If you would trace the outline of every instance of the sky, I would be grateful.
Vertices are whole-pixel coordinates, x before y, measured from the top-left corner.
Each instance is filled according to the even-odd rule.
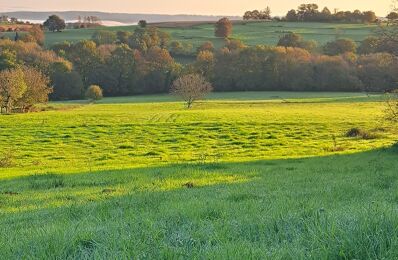
[[[0,12],[11,11],[63,11],[67,10],[90,11],[120,12],[125,13],[142,13],[165,14],[197,14],[220,15],[243,15],[245,10],[262,9],[269,5],[274,15],[281,15],[286,13],[290,9],[296,8],[300,3],[316,3],[322,8],[327,5],[333,11],[335,7],[341,10],[352,10],[356,9],[365,10],[374,10],[380,16],[385,16],[392,8],[392,0],[292,0],[270,0],[266,1],[262,0],[90,0],[86,1],[82,0],[0,0]]]

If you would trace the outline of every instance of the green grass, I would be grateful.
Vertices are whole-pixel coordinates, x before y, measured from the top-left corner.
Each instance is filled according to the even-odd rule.
[[[308,40],[314,40],[322,44],[337,38],[335,37],[348,38],[358,42],[373,34],[377,27],[376,25],[354,24],[328,23],[303,23],[281,22],[250,22],[235,25],[232,37],[241,40],[246,44],[251,46],[258,45],[276,45],[280,36],[287,32],[294,32],[299,34]],[[188,27],[181,26],[181,27],[162,28],[162,30],[169,32],[171,34],[172,40],[176,40],[192,44],[195,48],[207,41],[212,41],[216,47],[222,47],[225,42],[221,39],[214,37],[214,25],[210,24],[201,24]],[[88,29],[66,30],[60,33],[56,33],[46,32],[46,46],[50,46],[56,43],[60,43],[66,41],[74,42],[87,39],[91,39],[92,34],[98,29]],[[133,32],[136,26],[118,26],[116,27],[107,27],[103,29],[114,31],[129,31]],[[12,38],[16,33],[4,33]]]
[[[276,258],[281,259],[320,258],[377,259],[398,257],[398,218],[396,213],[398,202],[397,147],[391,147],[397,136],[397,128],[380,120],[384,107],[379,96],[368,97],[354,93],[265,93],[215,93],[205,102],[198,103],[190,111],[167,96],[151,96],[106,99],[97,104],[86,104],[82,102],[49,104],[54,110],[38,113],[0,116],[0,163],[6,156],[11,164],[0,169],[0,255],[3,259],[14,258],[151,258]],[[368,139],[346,137],[346,131],[355,127],[368,131],[374,138]]]
[[[250,22],[246,24],[238,24],[234,26],[232,38],[239,39],[249,46],[262,45],[276,45],[280,37],[287,32],[294,32],[299,34],[308,40],[314,40],[322,44],[337,38],[335,37],[349,38],[358,42],[373,34],[377,26],[373,25],[356,24],[310,23],[275,22]],[[199,25],[187,28],[169,28],[165,30],[171,34],[172,38],[181,41],[193,44],[195,48],[205,41],[212,41],[218,48],[224,46],[224,41],[214,36],[214,25]]]

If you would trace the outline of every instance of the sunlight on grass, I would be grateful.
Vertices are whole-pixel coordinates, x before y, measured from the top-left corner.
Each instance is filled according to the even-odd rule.
[[[354,102],[309,103],[305,101],[290,103],[282,102],[234,102],[214,101],[197,103],[192,110],[184,110],[182,103],[135,103],[84,105],[68,110],[59,110],[29,114],[5,116],[0,117],[1,130],[0,147],[2,151],[9,151],[13,164],[6,168],[0,168],[0,179],[36,174],[94,172],[102,170],[110,170],[125,169],[181,163],[209,163],[323,156],[339,153],[346,154],[369,150],[390,145],[394,142],[394,129],[380,120],[384,108],[382,103],[374,102]],[[363,128],[377,138],[369,139],[345,137],[345,133],[350,129],[356,127]]]

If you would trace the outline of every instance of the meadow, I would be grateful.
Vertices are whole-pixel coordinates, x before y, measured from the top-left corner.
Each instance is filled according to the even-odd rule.
[[[284,22],[235,22],[232,38],[241,40],[246,44],[250,46],[261,45],[276,45],[280,36],[288,32],[294,32],[300,34],[307,40],[315,40],[320,44],[324,44],[337,38],[348,38],[357,42],[361,41],[373,33],[377,30],[377,25],[355,24],[329,23],[316,23],[310,22],[306,23]],[[224,46],[224,40],[214,36],[214,24],[210,23],[176,23],[164,23],[154,24],[171,35],[172,40],[191,44],[196,48],[206,41],[212,41],[217,48]],[[91,37],[97,29],[96,28],[86,29],[66,30],[60,33],[47,32],[45,45],[49,47],[57,43],[61,43],[65,41],[76,42],[82,40],[92,39]],[[137,26],[116,26],[112,27],[104,27],[103,30],[118,31],[134,31]],[[16,33],[4,33],[12,39]]]
[[[0,116],[0,233],[0,255],[4,258],[91,258],[265,258],[280,259],[327,258],[336,259],[393,258],[398,256],[397,177],[397,128],[382,120],[384,106],[382,95],[366,95],[359,93],[318,93],[251,92],[245,93],[216,93],[187,111],[181,103],[166,95],[116,98],[107,98],[95,104],[84,102],[53,102],[43,112]],[[354,127],[367,132],[367,136],[349,137],[345,134]]]

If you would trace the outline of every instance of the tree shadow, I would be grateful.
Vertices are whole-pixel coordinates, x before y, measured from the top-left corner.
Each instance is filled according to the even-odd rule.
[[[55,173],[17,177],[12,179],[0,180],[0,198],[4,199],[5,203],[0,203],[0,209],[3,213],[12,212],[21,212],[44,209],[63,207],[76,204],[83,205],[87,203],[100,202],[119,197],[126,196],[144,195],[149,193],[178,191],[190,189],[195,190],[213,186],[230,186],[251,183],[259,183],[268,178],[277,183],[282,183],[286,180],[300,182],[309,178],[317,178],[325,184],[329,181],[335,182],[334,177],[346,178],[350,175],[340,176],[343,171],[350,173],[353,178],[360,178],[362,170],[365,174],[371,169],[382,175],[384,171],[389,171],[398,165],[394,157],[398,151],[398,144],[390,148],[386,148],[365,152],[347,155],[335,155],[323,157],[319,157],[292,159],[267,160],[231,163],[192,163],[176,164],[165,166],[116,170],[106,170],[94,172],[88,172],[73,174],[55,174]],[[389,178],[387,177],[385,182],[389,183]]]

